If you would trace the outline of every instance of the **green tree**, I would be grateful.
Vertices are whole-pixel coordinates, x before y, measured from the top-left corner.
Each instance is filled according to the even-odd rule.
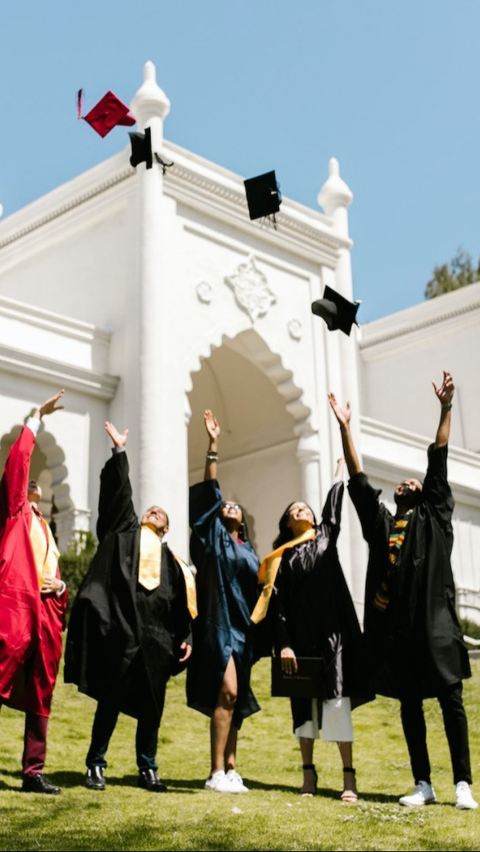
[[[67,586],[69,595],[68,606],[69,611],[81,583],[89,567],[97,548],[97,543],[93,534],[89,531],[77,531],[74,536],[67,551],[59,557],[59,561],[61,576]]]
[[[425,298],[430,299],[480,280],[480,257],[476,267],[475,267],[471,256],[460,247],[450,264],[445,264],[434,267],[433,276],[426,286],[425,293]]]

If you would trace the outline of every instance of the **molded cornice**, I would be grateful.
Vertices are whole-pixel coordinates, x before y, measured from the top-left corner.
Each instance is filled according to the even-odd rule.
[[[119,379],[120,378],[106,374],[73,366],[53,359],[46,358],[9,347],[0,345],[0,370],[30,379],[34,378],[47,383],[52,386],[59,386],[74,390],[109,401],[115,397]]]
[[[281,212],[277,216],[278,230],[249,220],[242,178],[171,143],[164,142],[162,154],[175,163],[174,168],[166,172],[163,191],[178,202],[231,225],[256,238],[335,269],[339,249],[351,247],[352,241],[335,232],[332,221],[326,216],[288,199],[284,199]],[[0,225],[0,250],[8,246],[129,179],[127,192],[135,191],[134,172],[128,163],[129,149],[123,151],[103,163],[63,185],[4,220]]]

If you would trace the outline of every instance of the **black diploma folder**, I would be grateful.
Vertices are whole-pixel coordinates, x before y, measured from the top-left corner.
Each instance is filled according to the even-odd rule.
[[[272,657],[271,664],[271,693],[273,697],[312,698],[321,698],[321,684],[325,669],[324,659],[317,657],[297,657],[298,671],[293,674],[288,674],[282,671],[280,657]]]

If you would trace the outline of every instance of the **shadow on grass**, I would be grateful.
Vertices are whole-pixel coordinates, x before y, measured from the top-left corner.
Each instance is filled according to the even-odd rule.
[[[165,783],[169,792],[182,793],[190,795],[205,791],[205,779],[168,778],[162,776],[161,780]],[[68,789],[85,786],[85,773],[76,771],[58,771],[46,774],[47,779],[61,788]],[[244,780],[249,790],[253,791],[276,792],[299,796],[299,788],[294,786],[256,781],[245,778]],[[105,774],[106,787],[125,787],[138,788],[138,775],[130,774],[123,776],[112,776]],[[398,804],[398,796],[372,792],[364,793],[360,791],[358,801],[381,804]],[[0,790],[21,792],[21,776],[19,771],[3,770],[2,775],[16,779],[17,783],[10,784],[0,779]],[[315,796],[339,800],[340,792],[337,788],[319,787]],[[94,794],[102,791],[90,791]]]

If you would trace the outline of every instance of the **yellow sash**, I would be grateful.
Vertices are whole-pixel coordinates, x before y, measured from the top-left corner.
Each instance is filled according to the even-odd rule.
[[[140,545],[140,551],[138,575],[138,582],[145,588],[150,591],[160,586],[161,580],[161,554],[162,543],[160,537],[147,525],[141,526]]]
[[[175,554],[173,555],[181,570],[184,578],[186,590],[187,606],[192,619],[196,618],[198,614],[196,592],[195,578],[188,565]]]
[[[264,619],[267,613],[268,607],[274,584],[283,553],[287,549],[314,539],[316,534],[315,529],[311,528],[295,539],[291,540],[282,545],[265,557],[260,566],[258,578],[260,583],[264,583],[262,591],[252,614],[251,617],[252,622],[257,623]]]
[[[57,572],[58,559],[60,554],[49,526],[42,516],[40,518],[32,508],[32,518],[30,530],[30,539],[40,588],[43,588],[43,577],[55,577]]]

